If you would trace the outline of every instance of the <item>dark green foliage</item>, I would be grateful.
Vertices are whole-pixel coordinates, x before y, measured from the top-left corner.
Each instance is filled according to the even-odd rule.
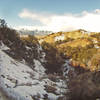
[[[70,91],[68,94],[69,97],[70,95],[70,99],[68,100],[97,100],[95,99],[100,98],[100,77],[99,79],[100,75],[100,72],[93,73],[91,72],[88,72],[81,74],[77,76],[72,79],[70,79],[68,87],[69,87]]]
[[[88,60],[90,60],[90,59],[97,51],[96,47],[95,49],[94,46],[95,45],[91,44],[85,47],[74,47],[66,46],[66,48],[62,49],[63,50],[61,52],[65,53],[68,58],[72,58],[72,59],[80,62],[83,63],[87,64]]]
[[[39,55],[38,51],[38,47],[39,45],[37,39],[33,36],[29,36],[29,40],[24,40],[24,41],[20,39],[19,35],[18,34],[15,30],[10,28],[6,26],[5,22],[2,22],[0,29],[0,39],[3,43],[9,47],[10,47],[10,49],[6,51],[5,52],[9,55],[15,59],[22,60],[24,59],[29,65],[33,67],[34,65],[34,60],[33,62],[34,57],[36,59],[38,59],[38,55]]]
[[[0,27],[7,27],[7,24],[5,20],[4,19],[0,19]]]
[[[47,73],[59,73],[57,72],[61,73],[61,67],[64,62],[64,61],[61,57],[59,52],[57,50],[54,45],[51,45],[45,42],[43,42],[42,45],[44,52],[45,50],[46,56],[46,60],[47,62],[46,63]]]
[[[11,41],[13,45],[16,41],[16,43],[19,42],[20,38],[19,40],[19,35],[18,34],[15,30],[8,27],[7,28],[7,24],[4,19],[0,19],[0,39],[5,43],[10,46],[11,46],[11,42],[10,44]]]

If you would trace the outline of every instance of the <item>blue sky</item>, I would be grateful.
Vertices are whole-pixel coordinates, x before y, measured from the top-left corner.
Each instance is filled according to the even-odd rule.
[[[67,14],[66,18],[68,16],[69,18],[68,14],[72,14],[73,16],[77,14],[83,14],[81,13],[85,11],[89,13],[90,13],[96,10],[97,8],[99,11],[100,7],[100,0],[0,0],[0,18],[4,18],[7,21],[8,25],[16,27],[19,26],[46,26],[45,23],[41,23],[44,21],[41,21],[38,17],[38,19],[25,16],[20,16],[20,14],[24,12],[25,9],[27,11],[25,12],[30,12],[32,16],[32,13],[36,15],[37,16],[42,16],[42,20],[44,16],[45,19],[50,19],[47,17],[50,15],[52,19],[53,14],[54,15],[58,16],[57,19],[60,16],[66,16],[63,14]],[[49,15],[45,18],[45,14]]]

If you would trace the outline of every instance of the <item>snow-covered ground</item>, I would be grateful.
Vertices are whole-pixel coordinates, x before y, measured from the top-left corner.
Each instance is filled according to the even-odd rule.
[[[70,70],[74,71],[74,68],[70,66],[70,61],[69,60],[65,60],[65,64],[63,66],[63,75],[67,77],[67,76],[69,72],[70,71],[72,71]]]
[[[2,45],[0,47],[0,96],[1,96],[0,100],[33,100],[37,98],[39,99],[37,100],[44,100],[44,98],[48,98],[50,100],[57,100],[58,97],[63,96],[67,89],[66,81],[63,80],[59,78],[57,82],[53,81],[49,78],[48,79],[48,75],[46,75],[45,70],[46,70],[42,65],[39,60],[34,59],[33,58],[34,62],[35,67],[33,71],[29,66],[22,62],[20,62],[12,58],[6,54],[3,50],[8,50],[9,48],[2,43]],[[56,91],[52,91],[52,89],[54,90]]]

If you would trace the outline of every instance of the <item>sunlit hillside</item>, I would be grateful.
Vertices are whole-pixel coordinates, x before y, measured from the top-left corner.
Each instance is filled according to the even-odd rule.
[[[47,43],[55,47],[58,51],[59,52],[62,54],[67,58],[71,59],[71,64],[75,66],[79,66],[83,67],[87,69],[94,70],[99,70],[99,68],[95,63],[95,66],[91,64],[91,65],[90,67],[90,62],[91,62],[94,56],[99,54],[100,46],[100,33],[94,32],[88,32],[84,30],[80,29],[81,30],[77,30],[68,32],[63,32],[53,33],[44,37],[40,39],[37,40],[41,43],[40,44],[44,46],[44,43]],[[98,62],[99,57],[93,62]],[[98,65],[100,66],[99,63]]]
[[[81,30],[77,30],[68,32],[61,32],[53,33],[44,37],[39,39],[41,41],[42,40],[49,43],[53,43],[60,40],[63,41],[69,41],[69,39],[74,40],[74,39],[83,38],[87,38],[92,35],[97,33],[95,32],[90,32],[80,29]]]

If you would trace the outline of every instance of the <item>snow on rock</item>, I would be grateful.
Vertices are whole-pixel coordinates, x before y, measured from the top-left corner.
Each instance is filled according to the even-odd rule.
[[[41,52],[40,56],[41,54],[40,61],[43,62],[41,63],[46,62],[45,56],[46,56],[45,52]]]
[[[35,72],[35,76],[38,80],[41,76],[45,75],[45,69],[41,64],[39,61],[34,59],[34,65],[37,67],[34,68]]]
[[[74,70],[72,67],[72,65],[71,67],[69,63],[71,62],[68,60],[66,60],[64,65],[63,66],[63,73],[64,71],[63,75],[66,76],[67,76],[70,70]]]
[[[91,34],[91,32],[82,30],[81,32],[84,34]]]
[[[40,39],[39,41],[40,45],[44,40],[42,39]]]
[[[6,46],[4,44],[1,40],[0,42],[0,49],[3,50],[7,50],[10,49]]]
[[[62,36],[57,36],[55,37],[55,41],[58,41],[66,39],[65,38],[64,34],[60,35]]]
[[[31,48],[27,46],[26,47],[27,50],[31,50]]]
[[[48,99],[51,100],[57,100],[58,97],[55,95],[51,93],[49,93]]]
[[[6,48],[7,51],[8,47],[3,44],[3,45],[0,46],[0,93],[1,97],[0,100],[34,100],[34,98],[38,98],[38,100],[44,100],[45,97],[49,98],[49,100],[57,100],[58,97],[63,95],[65,91],[66,87],[66,81],[59,79],[59,81],[55,82],[54,82],[48,78],[48,75],[46,75],[45,70],[45,69],[42,65],[39,60],[33,59],[34,61],[34,65],[35,67],[33,71],[29,66],[25,64],[25,60],[23,64],[23,62],[19,62],[7,55],[3,50]],[[49,87],[50,86],[57,89],[56,90],[55,93],[49,92],[46,90],[45,86]],[[59,95],[54,94],[57,92]]]

